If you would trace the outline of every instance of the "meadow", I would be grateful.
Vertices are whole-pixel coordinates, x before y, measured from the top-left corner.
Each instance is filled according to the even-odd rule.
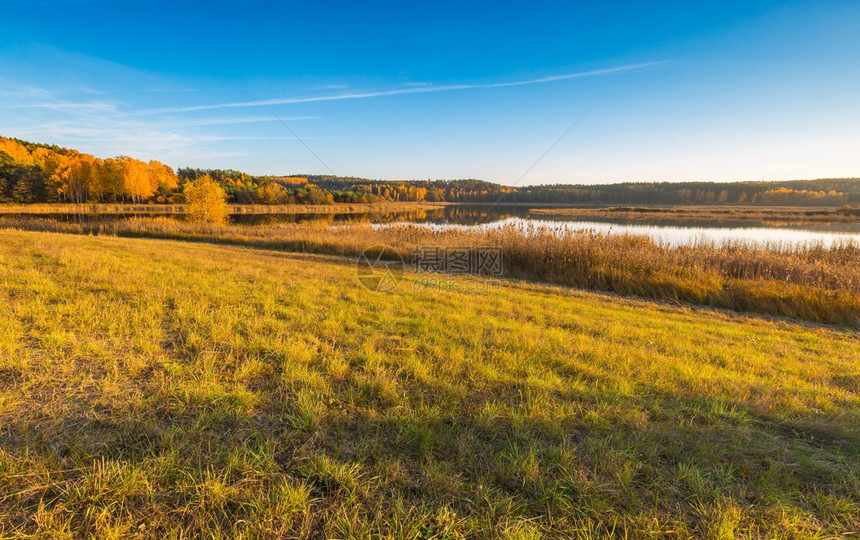
[[[0,218],[0,228],[212,242],[286,251],[316,253],[358,257],[365,249],[394,248],[408,265],[414,262],[415,250],[427,246],[472,248],[486,246],[503,251],[505,277],[718,308],[796,318],[809,321],[855,327],[860,326],[860,245],[849,242],[832,246],[774,244],[760,248],[739,244],[717,244],[702,242],[692,246],[671,246],[658,244],[642,236],[537,228],[522,230],[512,226],[495,229],[455,229],[437,230],[417,225],[382,227],[365,224],[330,226],[328,222],[272,225],[204,225],[163,218],[106,219],[81,223],[25,218]]]
[[[354,259],[200,243],[3,230],[0,241],[0,535],[61,538],[268,537],[359,538],[592,538],[596,537],[825,538],[860,534],[860,338],[852,331],[507,280],[491,291],[474,287],[483,277],[445,277],[461,287],[428,288],[410,271],[389,295],[368,291],[358,284]]]

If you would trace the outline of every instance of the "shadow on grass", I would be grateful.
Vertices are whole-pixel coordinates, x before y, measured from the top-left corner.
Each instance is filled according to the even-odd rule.
[[[77,528],[95,531],[91,513],[98,508],[144,519],[148,513],[185,516],[177,522],[193,533],[216,528],[228,533],[235,520],[250,520],[284,483],[307,490],[306,499],[293,517],[296,526],[319,531],[346,507],[355,512],[347,522],[380,530],[407,516],[419,526],[433,526],[446,511],[458,516],[451,526],[478,536],[494,536],[511,523],[527,522],[546,532],[576,531],[585,526],[606,533],[619,525],[635,532],[656,515],[664,528],[682,527],[695,534],[710,534],[712,524],[702,510],[731,501],[743,514],[743,523],[779,530],[773,515],[788,512],[835,531],[860,525],[849,513],[859,507],[860,441],[856,429],[813,417],[790,420],[757,411],[743,404],[698,397],[685,398],[651,391],[635,396],[612,396],[599,392],[544,395],[541,411],[517,384],[500,385],[489,395],[475,395],[439,406],[425,400],[441,388],[412,387],[412,402],[387,403],[355,381],[341,382],[334,394],[316,399],[310,394],[273,388],[258,407],[250,407],[230,392],[150,396],[140,403],[114,408],[84,401],[52,418],[37,415],[2,419],[0,477],[7,522],[27,530],[38,507],[62,509]],[[224,490],[213,522],[186,516],[209,506],[213,484]],[[579,403],[581,414],[551,415],[554,403]],[[14,471],[14,463],[27,464],[29,471]],[[837,501],[845,511],[822,506]]]

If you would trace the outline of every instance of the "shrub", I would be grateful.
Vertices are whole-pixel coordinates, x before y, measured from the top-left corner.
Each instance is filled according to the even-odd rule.
[[[226,201],[226,193],[223,188],[208,175],[203,175],[187,185],[185,189],[185,195],[187,206],[187,211],[191,221],[197,223],[222,224],[228,222],[229,210]]]

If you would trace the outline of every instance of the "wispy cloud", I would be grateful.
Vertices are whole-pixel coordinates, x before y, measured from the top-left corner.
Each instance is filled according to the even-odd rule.
[[[32,85],[17,85],[0,78],[0,109],[28,109],[37,110],[41,109],[53,111],[74,110],[109,113],[117,112],[117,104],[104,100],[93,100],[91,96],[95,94],[104,94],[100,90],[87,86],[64,87],[61,91]],[[82,100],[80,94],[87,94],[86,101]]]
[[[195,138],[198,141],[219,142],[224,141],[249,141],[272,140],[287,140],[294,141],[297,139],[292,136],[231,136],[200,136]],[[314,136],[310,137],[306,136],[302,139],[329,140],[334,140],[343,139],[343,137],[329,136]]]
[[[0,134],[9,135],[29,140],[62,144],[102,156],[129,155],[143,159],[157,159],[171,163],[186,163],[208,159],[218,159],[240,157],[246,154],[235,149],[224,150],[223,143],[234,141],[238,143],[269,140],[290,141],[295,137],[272,135],[248,135],[233,132],[232,125],[277,121],[271,117],[257,116],[223,117],[192,119],[176,119],[168,116],[156,118],[131,117],[121,112],[107,111],[83,107],[65,107],[52,110],[47,116],[53,120],[45,122],[38,122],[45,117],[38,113],[39,109],[29,109],[19,108],[24,116],[0,119]],[[294,116],[291,120],[310,120],[319,118],[314,116]],[[329,139],[338,137],[313,136],[309,139]]]
[[[169,124],[176,127],[181,126],[187,127],[200,126],[210,126],[270,122],[277,122],[276,118],[269,116],[255,116],[253,117],[238,117],[216,118],[209,118],[190,120],[173,120]],[[285,120],[295,121],[306,120],[316,120],[322,118],[319,116],[294,116],[285,118]]]
[[[0,58],[0,134],[39,142],[54,143],[103,157],[118,155],[130,155],[140,159],[156,159],[174,164],[194,164],[209,159],[229,159],[248,155],[249,148],[267,144],[288,143],[291,138],[270,130],[265,124],[277,121],[272,116],[238,109],[195,114],[144,116],[136,114],[143,104],[177,103],[175,92],[193,95],[194,88],[180,81],[168,80],[116,64],[52,49],[39,48],[29,52],[25,60],[12,61],[7,57]],[[49,65],[43,71],[52,77],[35,77],[27,67],[37,63]],[[295,115],[289,121],[315,120],[321,117]],[[75,68],[71,73],[65,69],[70,66]]]
[[[230,102],[202,105],[142,110],[139,114],[158,114],[188,112],[228,108],[255,107],[290,104],[363,99],[410,94],[417,94],[480,89],[485,89],[535,85],[571,79],[598,76],[643,69],[668,63],[668,61],[655,61],[580,72],[570,73],[539,78],[496,83],[414,86],[385,90],[313,96],[275,98],[259,100]]]
[[[114,104],[102,102],[82,102],[78,103],[70,102],[60,102],[58,103],[44,103],[24,104],[0,105],[0,108],[9,109],[41,109],[54,110],[77,109],[106,112],[116,112],[116,107]]]
[[[195,88],[182,88],[160,87],[151,87],[143,89],[144,92],[157,93],[192,93],[200,91]]]
[[[667,62],[650,62],[535,78],[488,83],[440,84],[418,81],[384,89],[357,90],[335,85],[317,90],[315,95],[149,109],[143,107],[170,100],[153,100],[153,93],[181,92],[188,86],[163,81],[104,62],[83,62],[83,66],[93,64],[91,79],[99,82],[92,87],[83,87],[74,76],[70,85],[62,79],[55,81],[11,81],[5,73],[0,79],[0,133],[36,141],[55,143],[103,156],[128,154],[141,159],[158,159],[169,163],[188,165],[210,160],[229,160],[259,153],[261,148],[276,147],[263,141],[290,140],[294,137],[279,136],[268,129],[257,130],[255,125],[273,122],[278,119],[250,108],[287,104],[369,99],[390,96],[512,87],[553,83],[559,81],[647,69]],[[122,94],[108,84],[102,91],[92,89],[106,80],[116,80],[124,77],[135,82],[133,86],[143,91]],[[281,118],[288,122],[320,119],[320,116],[296,116]],[[302,139],[338,139],[342,137],[328,137],[325,132]],[[75,59],[63,65],[82,63]]]
[[[53,92],[45,88],[30,86],[16,86],[4,80],[0,80],[0,99],[6,98],[11,99],[31,99],[29,98],[45,99],[50,98],[53,94]]]

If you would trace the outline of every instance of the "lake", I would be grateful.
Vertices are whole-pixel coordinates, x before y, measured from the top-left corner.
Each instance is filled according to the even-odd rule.
[[[369,214],[254,214],[232,215],[233,223],[255,225],[316,222],[337,225],[347,225],[351,223],[371,223],[380,226],[398,226],[404,224],[420,224],[439,229],[458,227],[494,227],[513,226],[525,229],[531,226],[543,226],[558,230],[592,230],[600,233],[645,235],[658,242],[669,245],[688,245],[701,241],[718,242],[740,242],[753,245],[762,245],[770,243],[794,244],[799,243],[818,243],[826,245],[847,241],[860,242],[860,222],[816,222],[785,224],[772,222],[700,220],[664,220],[601,218],[554,217],[530,215],[528,206],[492,205],[451,205],[439,209]],[[117,215],[89,216],[82,218],[78,215],[46,215],[39,218],[74,221],[83,220],[110,220],[129,216]],[[168,219],[184,219],[183,215],[170,215]]]
[[[851,223],[841,222],[826,223],[814,222],[785,225],[771,222],[742,221],[660,220],[636,219],[638,220],[551,217],[530,215],[527,207],[504,206],[492,207],[451,206],[414,216],[386,216],[378,220],[362,216],[355,219],[370,220],[384,226],[394,226],[398,224],[419,223],[438,229],[472,227],[496,227],[513,226],[523,229],[533,226],[546,227],[556,230],[591,230],[599,233],[644,235],[660,243],[671,245],[688,245],[699,242],[738,242],[752,245],[814,243],[826,245],[848,241],[860,242],[860,221]]]
[[[860,243],[860,224],[811,224],[807,227],[802,225],[792,226],[769,226],[763,223],[752,223],[746,222],[742,225],[709,225],[705,226],[694,221],[681,225],[667,225],[665,221],[658,223],[649,223],[638,220],[634,222],[618,220],[595,221],[589,220],[552,220],[512,217],[481,226],[486,227],[499,227],[512,225],[524,229],[530,226],[547,227],[558,230],[590,230],[601,233],[614,234],[631,234],[647,236],[659,243],[670,245],[688,245],[701,242],[713,242],[717,243],[736,242],[752,245],[814,243],[828,246],[850,240]],[[442,227],[463,225],[441,225]]]

